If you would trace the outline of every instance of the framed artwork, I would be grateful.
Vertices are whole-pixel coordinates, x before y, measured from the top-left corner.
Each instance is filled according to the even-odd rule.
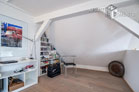
[[[28,55],[28,48],[29,50],[28,45],[29,47],[28,43],[28,39],[27,41],[24,37],[28,37],[28,23],[26,22],[22,19],[23,20],[17,20],[21,18],[20,17],[18,18],[17,16],[17,19],[7,16],[3,15],[0,14],[0,58],[3,57],[27,57]]]
[[[17,25],[18,24],[13,24],[5,22],[1,22],[1,46],[6,47],[22,47],[22,27]]]

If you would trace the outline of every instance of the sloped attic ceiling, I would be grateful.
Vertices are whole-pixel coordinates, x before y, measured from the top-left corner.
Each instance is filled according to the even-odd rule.
[[[83,3],[91,0],[9,0],[8,3],[10,3],[30,13],[31,15],[36,17],[37,16],[47,13],[58,10],[59,9],[65,8],[78,4]]]

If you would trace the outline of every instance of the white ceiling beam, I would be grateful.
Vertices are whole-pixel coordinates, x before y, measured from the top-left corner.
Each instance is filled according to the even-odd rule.
[[[98,7],[106,7],[111,4],[119,3],[124,1],[128,1],[126,0],[101,0],[101,2],[98,0],[93,0],[82,4],[76,5],[72,7],[67,8],[59,10],[49,13],[39,16],[34,18],[34,22],[36,23],[44,21],[46,19],[53,19],[59,17],[67,16],[68,15],[72,15],[73,14],[74,15],[76,13],[88,10]]]
[[[139,23],[138,23],[131,18],[125,15],[121,12],[120,13],[117,9],[119,8],[117,8],[111,11],[108,9],[108,6],[107,9],[105,11],[101,11],[105,14],[108,15],[108,16],[119,24],[126,29],[127,29],[128,33],[129,32],[139,39]],[[114,6],[112,5],[112,7],[116,7]]]
[[[42,24],[38,31],[37,32],[35,36],[35,40],[38,40],[42,35],[49,27],[49,25],[50,25],[52,21],[50,19],[46,19]]]
[[[90,12],[94,12],[96,10],[94,9],[99,9],[97,8],[92,8],[92,6],[87,5],[89,6],[82,8],[84,7],[80,7],[83,5],[79,5],[79,6],[72,7],[61,10],[47,14],[48,15],[43,15],[36,18],[35,19],[36,24],[37,22],[41,22],[44,21],[36,35],[35,40],[36,40],[47,30],[49,26],[52,21],[53,19],[53,21],[66,18],[69,17],[77,16],[79,15],[86,14]],[[129,30],[128,31],[138,38],[139,38],[139,24],[134,21],[128,17],[124,16],[124,18],[122,17],[117,17],[113,19],[125,28]],[[105,6],[106,8],[106,4],[108,7],[108,5],[116,2],[111,2],[111,3],[100,4],[98,5],[97,3],[97,6]],[[104,8],[101,8],[98,10],[106,14],[106,10],[105,12]],[[133,23],[132,27],[131,24],[131,23]],[[128,0],[123,0],[126,1]]]
[[[114,19],[114,20],[125,28],[126,28],[128,32],[129,32],[135,36],[139,39],[139,23],[138,23],[132,19],[128,17],[123,15],[124,16],[116,16]]]
[[[94,8],[94,9],[82,11],[83,12],[78,12],[76,13],[63,16],[52,18],[54,19],[46,19],[42,24],[35,36],[35,40],[37,40],[42,36],[45,31],[47,31],[47,29],[48,29],[50,24],[55,21],[66,18],[73,17],[73,16],[77,16],[90,13],[97,12],[98,8]]]

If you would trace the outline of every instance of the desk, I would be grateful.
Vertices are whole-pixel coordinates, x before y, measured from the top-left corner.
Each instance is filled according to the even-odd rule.
[[[12,77],[16,77],[23,81],[25,85],[23,85],[25,86],[13,91],[14,92],[18,92],[26,88],[38,83],[38,64],[37,60],[20,60],[16,63],[6,64],[0,64],[0,72],[2,76],[1,75],[0,79],[3,79],[3,88],[2,92],[8,92],[8,78],[12,76]],[[14,73],[15,70],[21,68],[26,67],[24,66],[29,65],[31,64],[35,66],[36,67],[29,69],[28,69],[22,72],[16,73]]]

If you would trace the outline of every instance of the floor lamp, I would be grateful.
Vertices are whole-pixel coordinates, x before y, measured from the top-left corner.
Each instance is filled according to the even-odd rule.
[[[35,50],[35,60],[36,58],[36,49],[35,40],[33,39],[28,38],[24,36],[22,36],[23,38],[32,42],[31,51],[29,59],[34,59],[33,56],[33,47]]]

